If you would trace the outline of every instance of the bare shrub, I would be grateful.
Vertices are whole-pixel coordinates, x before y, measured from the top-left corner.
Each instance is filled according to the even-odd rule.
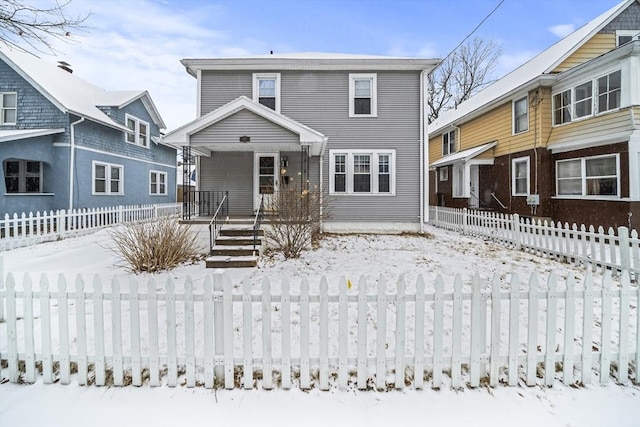
[[[197,234],[191,230],[189,225],[179,224],[177,219],[169,217],[161,217],[159,218],[130,223],[109,230],[110,235],[115,243],[115,247],[111,248],[115,255],[127,263],[131,271],[136,273],[145,272],[155,272],[172,269],[185,262],[195,262],[201,258],[201,250],[197,242]]]
[[[265,203],[265,211],[271,214],[269,226],[265,227],[264,236],[269,245],[277,251],[282,253],[286,259],[299,257],[301,252],[319,239],[322,221],[328,218],[329,214],[322,196],[317,188],[309,189],[291,186],[281,189]]]

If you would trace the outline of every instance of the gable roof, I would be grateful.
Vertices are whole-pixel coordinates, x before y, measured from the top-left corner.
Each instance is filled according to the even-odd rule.
[[[504,101],[509,95],[541,77],[550,73],[567,58],[629,6],[639,0],[625,0],[562,39],[530,60],[487,87],[459,105],[456,109],[448,110],[437,119],[429,125],[429,133],[436,133],[448,127],[469,115],[492,108],[498,102]]]
[[[327,137],[321,133],[288,117],[252,100],[245,96],[240,96],[234,100],[201,117],[190,122],[166,134],[163,138],[163,143],[179,148],[184,145],[189,145],[189,140],[190,136],[236,113],[242,110],[247,110],[299,135],[301,145],[321,146],[327,141]]]
[[[59,68],[54,64],[24,52],[3,48],[0,51],[0,58],[58,108],[62,111],[81,116],[93,121],[122,130],[127,130],[124,126],[116,122],[100,110],[97,106],[114,106],[121,108],[136,100],[141,98],[156,124],[162,129],[166,128],[147,91],[107,91],[96,86],[79,77]]]
[[[195,77],[198,70],[257,70],[264,71],[295,70],[374,70],[378,71],[391,70],[413,71],[432,70],[437,64],[439,60],[422,58],[348,54],[313,52],[302,52],[300,53],[290,53],[224,58],[197,58],[180,60],[188,73]]]

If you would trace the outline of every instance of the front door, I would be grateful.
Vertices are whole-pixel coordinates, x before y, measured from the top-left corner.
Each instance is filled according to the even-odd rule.
[[[479,184],[479,165],[470,165],[470,194],[469,207],[472,209],[479,209],[479,191],[480,193]]]
[[[254,212],[259,208],[261,199],[264,195],[264,202],[265,210],[273,205],[273,199],[277,193],[278,187],[279,168],[278,163],[278,153],[255,153],[254,162]]]

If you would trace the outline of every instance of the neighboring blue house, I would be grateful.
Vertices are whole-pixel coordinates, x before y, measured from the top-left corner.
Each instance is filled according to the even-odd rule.
[[[176,201],[176,149],[161,143],[160,130],[166,127],[147,91],[106,91],[79,78],[67,70],[29,54],[3,48],[0,52],[0,156],[2,180],[0,191],[0,216],[15,213],[139,204],[171,203]]]

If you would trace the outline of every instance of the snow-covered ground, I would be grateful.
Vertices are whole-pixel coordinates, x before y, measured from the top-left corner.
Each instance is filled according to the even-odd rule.
[[[553,388],[526,386],[434,391],[430,389],[383,392],[338,391],[320,392],[316,388],[307,393],[294,389],[290,391],[236,390],[232,391],[160,387],[156,388],[144,387],[107,388],[53,385],[44,386],[40,380],[34,385],[0,384],[0,426],[37,425],[209,425],[213,423],[227,425],[487,425],[640,426],[640,388],[636,386],[595,385],[579,388],[567,387],[557,380]],[[277,256],[265,258],[255,270],[229,270],[234,283],[238,283],[246,276],[257,285],[265,275],[277,284],[284,276],[294,280],[308,276],[312,285],[323,275],[335,284],[342,275],[356,283],[362,274],[373,284],[381,274],[392,284],[403,273],[410,288],[421,273],[429,285],[441,273],[449,287],[455,274],[461,274],[467,282],[475,271],[486,279],[496,273],[505,281],[515,272],[524,280],[535,270],[543,283],[553,270],[562,280],[570,271],[575,274],[580,284],[584,269],[503,248],[495,244],[438,229],[429,229],[434,237],[365,235],[331,236],[324,240],[319,248],[305,253],[300,259],[285,261]],[[111,239],[105,229],[94,234],[3,252],[4,270],[20,276],[29,271],[37,281],[39,273],[48,273],[51,279],[62,272],[71,283],[77,273],[83,274],[89,283],[93,273],[108,278],[114,275],[124,277],[129,273],[109,249]],[[197,284],[209,272],[202,264],[178,267],[171,272],[158,275],[160,280],[171,275],[180,284],[189,274]]]

